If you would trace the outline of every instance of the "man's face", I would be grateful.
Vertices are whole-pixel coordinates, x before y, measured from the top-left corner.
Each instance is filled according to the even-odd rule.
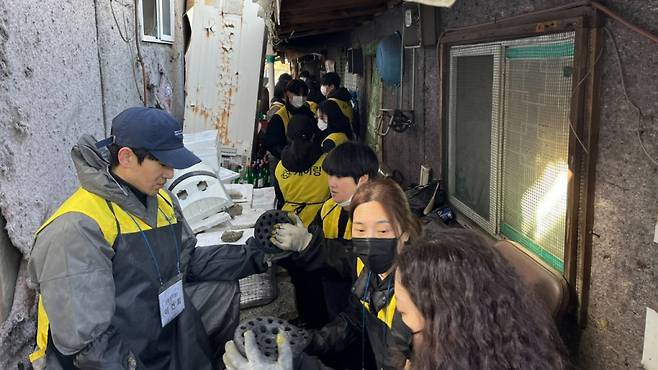
[[[335,86],[333,85],[321,85],[321,93],[326,97],[327,97],[333,93],[335,89]]]
[[[138,184],[132,185],[141,191],[151,196],[156,195],[164,186],[167,180],[171,179],[173,176],[173,168],[165,165],[157,160],[146,158],[139,166],[138,171],[142,174],[138,178]]]
[[[294,94],[291,92],[286,92],[286,97],[289,104],[295,108],[301,108],[303,105],[305,101],[305,97],[303,96],[298,95]]]
[[[352,177],[345,177],[329,176],[328,181],[331,196],[333,200],[337,203],[341,203],[346,201],[350,199],[355,192],[357,185]]]
[[[152,159],[147,156],[140,164],[136,155],[128,148],[122,148],[119,153],[120,165],[122,171],[119,175],[126,181],[140,191],[150,196],[156,195],[164,186],[167,180],[173,178],[173,168],[165,165],[158,160]]]

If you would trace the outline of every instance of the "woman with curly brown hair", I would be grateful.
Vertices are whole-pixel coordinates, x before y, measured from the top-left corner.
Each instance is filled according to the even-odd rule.
[[[398,310],[403,320],[413,333],[413,346],[412,369],[422,370],[455,369],[568,369],[565,351],[554,324],[547,310],[534,298],[510,265],[488,242],[473,231],[461,229],[446,231],[412,243],[400,252],[396,260],[395,289]]]

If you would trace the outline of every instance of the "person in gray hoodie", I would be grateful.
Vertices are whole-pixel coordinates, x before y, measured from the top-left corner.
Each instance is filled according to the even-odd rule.
[[[88,135],[82,137],[71,153],[81,185],[38,230],[29,262],[29,275],[39,294],[38,311],[37,350],[29,357],[36,369],[216,369],[215,358],[208,335],[224,328],[208,328],[203,325],[222,325],[223,320],[215,319],[211,324],[209,317],[237,314],[239,299],[238,279],[267,270],[266,255],[252,238],[243,246],[220,245],[195,249],[196,240],[175,197],[162,187],[173,175],[173,168],[186,168],[201,161],[184,147],[179,123],[169,114],[156,108],[128,108],[112,120],[112,137],[98,142]]]

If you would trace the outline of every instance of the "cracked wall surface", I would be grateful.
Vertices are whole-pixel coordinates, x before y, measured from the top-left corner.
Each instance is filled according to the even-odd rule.
[[[35,230],[78,185],[69,155],[71,148],[82,134],[90,134],[101,139],[109,129],[112,117],[125,108],[142,104],[137,86],[141,89],[141,70],[136,61],[133,6],[127,1],[111,1],[119,22],[114,21],[109,1],[81,2],[72,0],[32,2],[5,0],[0,3],[0,141],[0,211],[4,217],[10,242],[0,238],[3,250],[15,248],[23,256],[17,268],[14,298],[7,319],[0,322],[0,369],[15,368],[32,349],[35,328],[34,291],[27,288],[26,263]],[[150,82],[149,105],[153,105],[161,81],[168,80],[171,86],[169,110],[181,121],[183,114],[183,38],[182,20],[176,24],[174,45],[142,42],[142,51]],[[182,19],[184,1],[176,1],[176,19]],[[124,33],[130,29],[129,42],[124,42],[118,31],[117,22]]]

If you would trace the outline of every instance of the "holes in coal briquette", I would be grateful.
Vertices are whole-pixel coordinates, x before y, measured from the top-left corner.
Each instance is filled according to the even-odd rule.
[[[279,329],[277,328],[273,328],[272,330],[272,334],[277,335],[279,333]]]

